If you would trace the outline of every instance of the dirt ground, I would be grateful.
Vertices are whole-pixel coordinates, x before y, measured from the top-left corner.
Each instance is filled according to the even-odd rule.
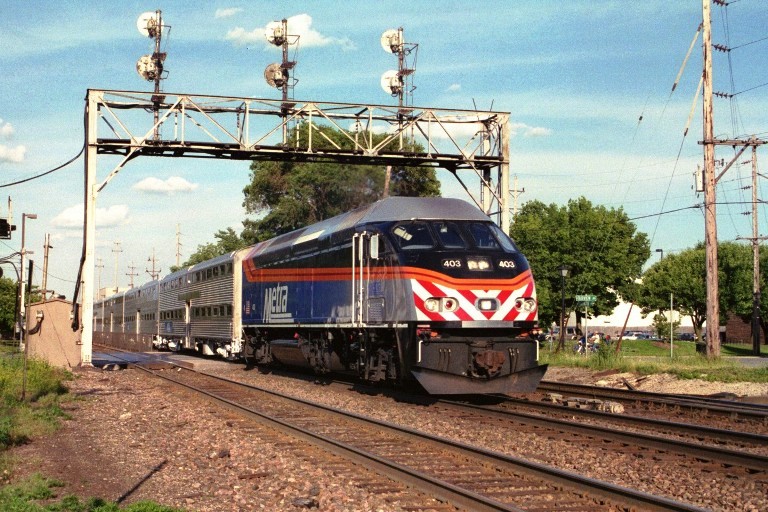
[[[217,510],[216,505],[207,506],[206,496],[221,498],[222,489],[216,487],[217,473],[229,470],[242,479],[243,468],[231,467],[228,457],[220,458],[222,438],[234,435],[230,421],[224,421],[219,412],[140,379],[125,371],[113,372],[93,368],[76,370],[76,379],[68,384],[72,393],[80,398],[64,406],[71,418],[62,422],[62,428],[54,435],[37,439],[10,451],[17,464],[11,474],[0,475],[0,484],[21,480],[36,472],[63,482],[59,495],[75,494],[83,498],[94,497],[117,501],[129,494],[130,500],[149,499],[194,510]],[[707,394],[726,393],[768,397],[768,384],[736,383],[729,384],[679,380],[670,375],[641,376],[608,372],[596,373],[585,369],[550,368],[546,379],[626,388],[626,381],[639,390],[665,392]],[[263,462],[265,471],[283,475],[307,473],[307,468],[292,468],[296,462],[285,460],[281,469],[273,467],[278,454],[250,452],[249,459],[254,464],[261,457],[272,457]],[[171,461],[174,477],[163,479],[169,468],[158,467],[158,462]],[[234,506],[232,510],[251,510],[243,504]],[[222,436],[211,441],[210,432],[219,432]],[[285,486],[298,485],[289,481]]]

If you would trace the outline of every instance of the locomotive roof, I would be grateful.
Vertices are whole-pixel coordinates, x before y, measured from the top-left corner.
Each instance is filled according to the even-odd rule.
[[[436,197],[389,197],[362,208],[364,214],[357,223],[380,222],[419,219],[465,220],[477,220],[486,221],[490,219],[476,207],[460,199]],[[334,218],[343,218],[344,214]]]
[[[417,220],[461,220],[490,221],[489,217],[473,205],[461,199],[436,197],[404,197],[396,196],[383,199],[376,202],[277,237],[255,245],[246,257],[251,258],[262,253],[318,239],[323,239],[351,228],[372,223]]]

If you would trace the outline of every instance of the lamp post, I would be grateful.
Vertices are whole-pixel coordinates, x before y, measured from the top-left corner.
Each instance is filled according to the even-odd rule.
[[[560,273],[561,279],[561,307],[560,330],[560,337],[558,345],[558,350],[564,348],[565,322],[565,279],[568,275],[570,268],[562,264],[558,269]]]
[[[32,254],[32,251],[26,251],[25,244],[25,222],[27,218],[32,219],[37,219],[37,214],[22,213],[22,220],[21,243],[20,258],[21,262],[20,269],[20,286],[19,329],[20,327],[19,336],[20,345],[24,344],[24,337],[23,335],[25,327],[25,287],[24,266],[25,254]]]
[[[663,260],[664,254],[664,253],[663,249],[659,248],[654,250],[656,251],[654,252],[660,253],[660,260]]]

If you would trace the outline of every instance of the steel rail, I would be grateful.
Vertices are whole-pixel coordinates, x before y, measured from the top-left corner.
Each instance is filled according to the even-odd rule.
[[[652,429],[699,437],[705,436],[714,440],[728,440],[734,442],[752,444],[759,446],[768,446],[768,436],[756,433],[727,430],[708,426],[685,423],[681,423],[653,418],[622,414],[617,414],[593,410],[573,408],[561,405],[543,402],[535,402],[523,399],[505,397],[505,402],[550,413],[552,412],[598,419],[631,426],[642,426]]]
[[[254,410],[211,392],[199,389],[161,374],[157,371],[146,368],[136,362],[130,365],[154,376],[202,395],[213,402],[226,407],[238,413],[261,422],[284,433],[314,444],[334,454],[356,463],[362,464],[378,473],[429,494],[440,500],[468,510],[523,512],[523,510],[482,496],[440,480],[392,461],[294,425],[282,420]],[[202,372],[195,372],[202,375],[240,385],[284,398],[292,399],[281,395]],[[180,366],[189,371],[193,370]],[[334,412],[331,408],[326,411]]]
[[[736,414],[757,419],[768,418],[768,406],[764,405],[720,400],[714,402],[712,398],[702,397],[697,397],[693,395],[675,395],[633,390],[627,390],[595,386],[547,381],[541,381],[537,391],[543,391],[569,393],[580,396],[597,397],[606,397],[624,401],[635,402],[640,401],[696,409],[701,409],[722,414]]]
[[[736,465],[750,469],[764,472],[768,471],[768,457],[724,448],[710,446],[634,432],[629,432],[608,427],[580,424],[564,420],[512,411],[503,411],[490,407],[443,400],[438,403],[444,407],[454,408],[463,411],[481,411],[482,414],[507,420],[519,421],[534,426],[559,429],[585,436],[593,437],[597,436],[610,440],[665,451],[671,451],[722,463]],[[767,440],[767,436],[760,436]]]
[[[336,415],[412,438],[419,443],[428,442],[437,444],[496,467],[506,466],[518,471],[522,471],[541,479],[624,504],[651,510],[702,511],[699,507],[583,476],[541,464],[487,450],[378,420],[299,399],[219,376],[184,368],[197,374],[236,386],[261,392],[330,414]],[[148,372],[202,394],[233,409],[278,426],[310,441],[318,443],[346,456],[362,460],[388,473],[393,472],[398,475],[395,479],[410,485],[416,485],[438,498],[472,510],[519,510],[506,504],[480,496],[480,501],[475,501],[479,495],[399,464],[338,441],[330,440],[277,418],[273,418],[215,394],[199,390],[147,369]]]

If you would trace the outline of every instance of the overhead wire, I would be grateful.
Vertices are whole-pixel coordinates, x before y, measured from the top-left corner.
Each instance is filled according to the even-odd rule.
[[[54,168],[49,170],[27,178],[4,184],[0,184],[0,188],[4,188],[25,183],[46,176],[62,169],[74,162],[84,153],[85,147],[85,142],[79,152],[73,157],[64,163]]]

